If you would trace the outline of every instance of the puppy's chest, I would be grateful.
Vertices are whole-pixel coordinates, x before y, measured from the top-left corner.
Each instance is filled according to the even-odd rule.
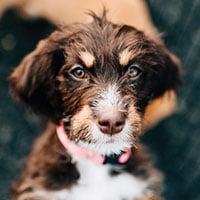
[[[80,161],[76,164],[80,174],[80,178],[77,184],[72,187],[72,188],[59,191],[52,194],[55,198],[53,199],[60,200],[112,200],[110,199],[117,200],[133,200],[142,197],[146,194],[149,194],[148,187],[148,183],[137,178],[132,175],[122,171],[118,174],[112,174],[112,170],[120,170],[120,168],[115,168],[111,165],[97,165],[90,161],[86,160],[78,160]]]

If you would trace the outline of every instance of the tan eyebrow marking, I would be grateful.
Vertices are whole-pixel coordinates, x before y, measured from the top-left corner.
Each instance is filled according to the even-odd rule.
[[[90,53],[86,51],[82,51],[84,52],[80,52],[80,59],[82,60],[86,67],[90,68],[94,65],[95,61],[95,57]]]
[[[126,49],[120,53],[119,56],[119,61],[120,65],[124,66],[123,67],[127,65],[131,59],[132,60],[134,57],[134,53],[128,49]]]

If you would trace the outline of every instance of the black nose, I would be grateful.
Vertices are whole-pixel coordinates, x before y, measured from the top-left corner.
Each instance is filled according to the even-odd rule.
[[[112,110],[103,111],[99,114],[98,119],[98,124],[99,128],[103,133],[108,134],[115,134],[120,132],[124,128],[125,122],[125,114],[123,112],[111,109]]]

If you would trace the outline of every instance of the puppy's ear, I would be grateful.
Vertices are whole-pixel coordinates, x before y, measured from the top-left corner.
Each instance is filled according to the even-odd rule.
[[[56,77],[59,70],[63,65],[65,61],[64,51],[59,43],[51,38],[57,37],[55,33],[53,37],[52,35],[49,39],[42,40],[34,51],[25,57],[19,65],[9,77],[11,89],[11,92],[16,99],[30,106],[35,112],[48,116],[53,122],[58,122],[61,116],[62,111],[61,98],[59,93],[57,90],[57,84]]]
[[[176,109],[177,98],[176,96],[177,90],[181,83],[182,82],[183,72],[181,68],[181,63],[179,59],[173,54],[163,47],[162,46],[161,52],[160,50],[162,57],[162,68],[161,66],[157,66],[159,77],[159,84],[157,85],[156,94],[151,102],[147,107],[145,111],[144,122],[144,129],[148,129],[154,126],[160,121],[173,113]]]
[[[163,47],[162,48],[160,51],[161,55],[161,65],[152,66],[157,70],[155,70],[158,75],[158,78],[159,80],[157,84],[155,93],[155,97],[158,97],[163,94],[167,91],[169,90],[173,90],[176,92],[182,81],[182,77],[183,73],[181,68],[181,64],[179,59],[173,54]]]
[[[167,60],[166,65],[169,66],[168,80],[167,85],[168,88],[171,89],[177,90],[180,85],[182,82],[183,75],[183,71],[181,67],[181,63],[179,59],[173,54],[167,50],[165,50],[168,55],[168,56]],[[167,70],[168,72],[168,69]]]

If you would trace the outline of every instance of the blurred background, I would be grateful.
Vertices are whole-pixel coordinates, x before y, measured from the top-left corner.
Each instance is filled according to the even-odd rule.
[[[152,153],[156,158],[156,164],[161,169],[165,176],[165,190],[164,195],[167,200],[177,200],[181,199],[194,200],[200,200],[200,0],[173,0],[163,1],[149,0],[148,5],[154,22],[159,31],[164,33],[164,40],[167,47],[179,57],[180,57],[185,74],[183,85],[179,91],[178,108],[177,112],[146,133],[142,139],[149,147]],[[0,18],[0,200],[8,200],[10,185],[22,169],[23,163],[30,150],[31,145],[42,129],[39,123],[38,118],[25,109],[14,103],[9,94],[7,77],[15,66],[19,63],[23,56],[32,50],[40,39],[46,37],[56,27],[44,19],[39,18],[26,20],[16,13],[13,9],[8,9]]]

